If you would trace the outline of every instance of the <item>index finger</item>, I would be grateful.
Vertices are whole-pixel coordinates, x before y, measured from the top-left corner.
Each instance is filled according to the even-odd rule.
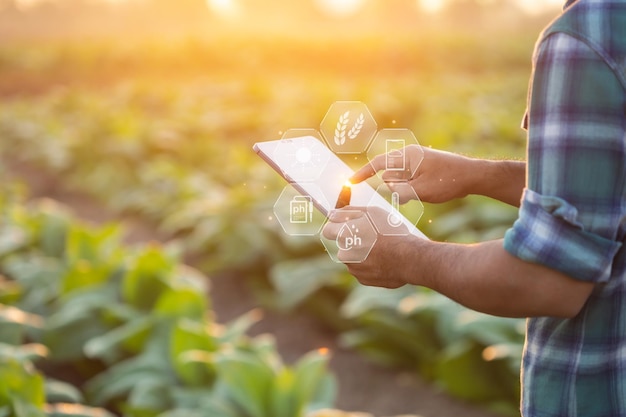
[[[358,170],[350,177],[349,181],[354,184],[359,183],[375,175],[377,172],[386,168],[386,154],[380,154],[375,157],[369,163]]]

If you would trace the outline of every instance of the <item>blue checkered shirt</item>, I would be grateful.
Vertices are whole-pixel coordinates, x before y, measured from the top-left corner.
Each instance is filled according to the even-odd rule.
[[[522,415],[528,417],[626,417],[626,248],[623,244],[626,238],[626,0],[578,0],[543,32],[536,47],[528,110],[528,175],[518,219],[505,236],[505,249],[518,258],[558,270],[576,279],[596,283],[594,290],[580,313],[572,319],[544,317],[527,319],[527,336],[522,365]]]

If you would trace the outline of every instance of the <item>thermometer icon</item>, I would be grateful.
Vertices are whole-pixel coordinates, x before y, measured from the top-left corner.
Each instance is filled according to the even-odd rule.
[[[402,223],[402,219],[401,215],[399,211],[399,193],[395,191],[391,195],[391,201],[392,209],[389,213],[387,219],[387,223],[392,227],[399,227]]]

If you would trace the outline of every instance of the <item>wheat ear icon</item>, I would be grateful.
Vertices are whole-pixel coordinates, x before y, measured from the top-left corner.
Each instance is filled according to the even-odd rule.
[[[346,137],[346,131],[349,120],[350,111],[346,111],[343,115],[340,115],[339,120],[336,126],[334,138],[335,143],[339,146],[343,145],[346,140],[345,135]]]
[[[362,129],[364,125],[364,115],[362,112],[357,119],[355,123],[349,131],[347,136],[351,139],[355,139],[358,136]]]

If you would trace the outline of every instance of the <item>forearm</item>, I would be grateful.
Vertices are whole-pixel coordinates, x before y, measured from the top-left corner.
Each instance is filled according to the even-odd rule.
[[[554,316],[561,317],[573,317],[581,309],[593,288],[592,284],[574,280],[556,271],[542,266],[521,261],[505,251],[500,240],[471,245],[439,243],[415,239],[406,247],[407,261],[402,263],[406,266],[404,273],[405,279],[408,283],[428,287],[443,294],[469,308],[494,315],[512,317]],[[415,271],[410,265],[420,265],[420,271]]]
[[[523,190],[525,186],[526,178],[526,163],[521,161],[502,160],[498,161],[468,158],[467,177],[466,184],[467,190],[467,194],[474,194],[486,196],[506,203],[514,206],[519,207]]]

